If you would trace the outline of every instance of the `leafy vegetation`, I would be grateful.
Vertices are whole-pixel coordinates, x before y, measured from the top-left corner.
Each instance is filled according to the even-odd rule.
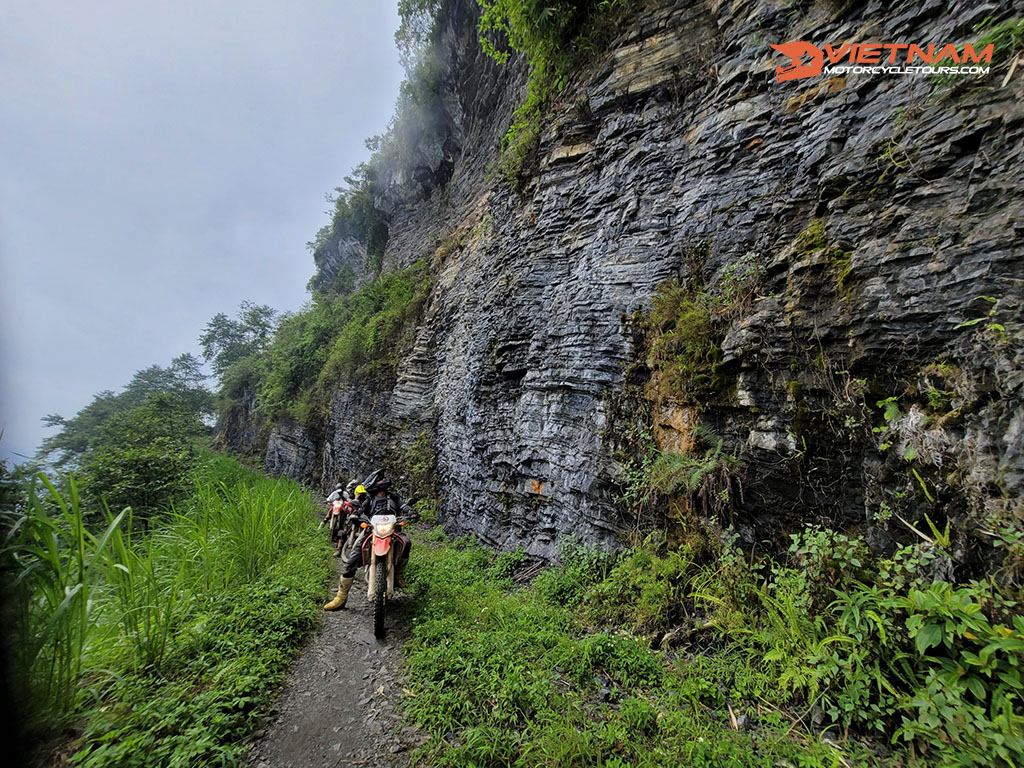
[[[259,410],[272,418],[287,417],[307,422],[326,407],[327,394],[342,381],[359,379],[379,383],[393,376],[401,357],[412,343],[414,328],[433,282],[425,261],[421,259],[406,269],[382,275],[351,293],[340,295],[314,293],[312,301],[301,311],[276,318],[272,331],[258,337],[258,343],[249,343],[264,326],[253,324],[243,309],[237,321],[217,321],[216,326],[228,332],[209,333],[204,334],[204,348],[215,364],[220,355],[227,363],[221,367],[217,407],[221,419],[236,409],[258,403]]]
[[[373,273],[379,274],[388,237],[388,224],[374,205],[374,198],[378,191],[378,177],[383,161],[374,157],[369,162],[361,164],[346,177],[344,186],[336,187],[333,195],[326,198],[334,206],[331,221],[317,232],[315,239],[307,244],[317,266],[317,272],[309,281],[308,288],[316,295],[335,296],[351,292],[355,286],[355,272],[347,262],[329,279],[322,269],[331,260],[331,255],[346,240],[358,242],[366,250],[368,266]],[[381,139],[370,142],[371,146],[379,146]]]
[[[712,283],[705,282],[703,272],[710,256],[706,242],[685,250],[688,274],[685,280],[669,280],[659,285],[653,298],[653,307],[648,315],[637,314],[634,319],[642,333],[646,351],[646,365],[656,376],[657,400],[693,401],[697,396],[710,394],[720,389],[723,383],[718,375],[722,357],[721,345],[727,325],[748,310],[755,298],[762,276],[759,255],[750,251],[726,264]]]
[[[432,283],[425,260],[421,260],[404,270],[384,275],[351,295],[332,298],[317,297],[308,308],[283,320],[267,352],[266,371],[260,390],[261,407],[271,415],[289,414],[303,420],[315,412],[317,402],[323,402],[325,394],[340,381],[358,378],[379,382],[391,376],[413,339],[414,323],[423,308]]]
[[[587,0],[583,3],[565,0],[477,0],[483,11],[479,24],[479,39],[484,51],[498,62],[507,62],[510,53],[502,47],[505,42],[514,50],[524,55],[530,67],[525,102],[516,110],[513,122],[503,140],[500,168],[507,181],[515,185],[527,157],[535,150],[540,134],[542,113],[552,97],[564,87],[569,72],[581,57],[600,47],[600,40],[613,25],[615,20],[630,4],[629,0]]]
[[[933,582],[928,571],[936,555],[926,546],[906,547],[887,559],[873,556],[861,539],[812,527],[794,537],[786,558],[751,561],[729,542],[693,536],[693,544],[670,549],[659,536],[616,556],[571,544],[562,551],[563,564],[542,572],[529,587],[517,589],[507,573],[525,558],[487,553],[467,538],[449,542],[437,534],[438,546],[415,557],[409,567],[415,599],[408,655],[414,695],[407,700],[408,714],[432,735],[419,756],[423,763],[438,766],[593,765],[622,766],[702,765],[769,766],[904,765],[1018,765],[1024,756],[1021,662],[1024,657],[1024,622],[1013,599],[986,582]]]
[[[306,633],[315,625],[316,607],[308,597],[319,592],[327,573],[325,559],[311,555],[318,548],[311,498],[290,481],[266,479],[226,458],[206,455],[196,464],[193,493],[175,507],[161,527],[141,536],[131,525],[132,511],[104,512],[106,523],[96,531],[72,479],[63,491],[44,477],[28,486],[23,503],[3,511],[5,589],[9,596],[4,627],[11,634],[17,702],[35,736],[71,726],[77,734],[72,764],[84,766],[235,765],[240,752],[240,738],[251,729]]]
[[[570,558],[563,568],[545,572],[530,589],[509,590],[510,582],[490,578],[499,561],[470,541],[458,540],[421,554],[410,563],[411,586],[416,596],[413,635],[408,647],[410,678],[415,695],[407,699],[408,715],[432,736],[419,755],[421,763],[436,766],[554,766],[775,765],[782,761],[809,766],[836,765],[836,749],[812,738],[775,716],[755,732],[730,728],[730,711],[745,699],[773,697],[772,680],[735,651],[689,658],[652,651],[646,638],[623,631],[614,623],[592,626],[588,620],[613,603],[613,584],[604,579],[609,556],[591,556],[589,567],[581,568]],[[642,602],[661,603],[671,591],[647,591]],[[609,576],[621,586],[633,586],[633,580],[613,571]],[[661,567],[661,583],[668,584],[670,569]],[[629,561],[640,572],[651,562]],[[612,618],[634,623],[631,616],[617,614]]]
[[[210,320],[199,339],[205,361],[210,362],[215,375],[222,376],[234,365],[245,359],[259,354],[265,349],[276,328],[277,312],[266,305],[257,305],[248,301],[243,301],[239,308],[237,319],[228,318],[224,313],[219,313]]]
[[[213,395],[205,388],[199,361],[189,353],[176,358],[168,369],[155,365],[137,372],[121,393],[101,392],[72,419],[51,415],[44,420],[49,426],[60,426],[60,431],[44,440],[39,454],[50,457],[57,468],[75,468],[80,478],[79,490],[88,509],[98,518],[105,503],[118,510],[129,505],[134,508],[136,520],[147,526],[151,515],[189,492],[187,475],[195,459],[195,443],[209,435],[211,430],[206,422],[212,410]]]
[[[84,465],[82,485],[86,499],[101,500],[112,509],[131,507],[136,510],[135,519],[148,528],[152,517],[160,510],[167,507],[187,493],[190,486],[188,475],[196,455],[189,447],[176,444],[167,438],[160,437],[145,445],[139,445],[122,449],[98,452]]]
[[[649,366],[660,373],[665,389],[682,397],[716,386],[716,373],[721,360],[721,336],[713,325],[711,297],[707,293],[683,286],[673,281],[660,286],[654,298],[654,306],[649,321]]]
[[[637,430],[636,454],[623,454],[625,465],[622,501],[641,518],[644,512],[661,505],[669,510],[656,521],[657,526],[688,520],[698,513],[706,519],[730,520],[738,496],[742,496],[742,460],[724,450],[724,441],[704,424],[698,424],[693,430],[694,445],[691,451],[683,453],[662,450],[657,447],[649,430]]]
[[[159,425],[160,435],[181,443],[209,431],[203,421],[212,412],[212,395],[205,387],[199,361],[192,354],[183,354],[174,359],[169,367],[154,366],[138,371],[120,393],[105,391],[94,396],[93,401],[70,419],[52,413],[42,420],[47,426],[60,428],[57,433],[46,438],[40,447],[40,457],[49,458],[57,468],[74,468],[96,451],[121,447],[128,433],[136,429],[145,429],[142,443],[154,436],[154,428]]]

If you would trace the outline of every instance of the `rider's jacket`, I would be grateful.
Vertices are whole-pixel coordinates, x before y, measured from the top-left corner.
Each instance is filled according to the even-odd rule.
[[[407,504],[403,504],[400,498],[393,492],[387,491],[384,496],[364,499],[357,512],[369,518],[378,515],[393,515],[397,516],[407,514],[410,510]]]

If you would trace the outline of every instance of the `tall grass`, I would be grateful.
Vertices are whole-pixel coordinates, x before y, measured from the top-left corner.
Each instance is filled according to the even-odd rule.
[[[150,681],[173,677],[196,640],[197,629],[216,619],[225,631],[234,631],[231,595],[256,590],[264,577],[284,559],[310,561],[295,570],[303,576],[276,590],[287,600],[287,615],[279,616],[284,640],[292,643],[293,627],[308,625],[317,589],[308,586],[325,575],[325,558],[316,556],[311,497],[290,481],[273,480],[217,459],[207,459],[199,473],[194,494],[177,508],[166,512],[146,535],[134,527],[131,511],[85,510],[73,479],[61,490],[44,475],[33,480],[22,509],[3,512],[3,558],[8,614],[5,623],[11,634],[15,689],[30,729],[55,728],[102,710],[97,704],[128,676]],[[266,664],[266,675],[274,676],[285,661]],[[306,603],[293,601],[290,589],[309,594]],[[210,655],[209,664],[221,663],[219,657]]]
[[[7,623],[14,636],[14,689],[22,704],[34,704],[32,711],[50,713],[60,719],[73,708],[77,695],[77,683],[81,676],[95,632],[97,608],[95,594],[102,583],[108,544],[123,520],[124,512],[111,520],[97,537],[84,523],[80,496],[73,480],[68,482],[66,498],[49,479],[42,477],[30,486],[25,509],[20,515],[5,512],[3,559],[10,605],[18,621]]]
[[[151,536],[133,545],[131,523],[124,528],[116,527],[111,537],[110,553],[104,558],[106,580],[104,596],[111,620],[118,625],[118,643],[128,646],[127,658],[133,671],[158,667],[163,660],[172,634],[183,613],[180,609],[185,601],[184,592],[181,587],[185,562],[177,560]]]

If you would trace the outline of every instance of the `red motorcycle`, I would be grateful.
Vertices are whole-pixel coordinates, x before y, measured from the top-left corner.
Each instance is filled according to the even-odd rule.
[[[380,514],[372,516],[368,522],[362,522],[362,528],[371,527],[373,535],[366,537],[362,547],[362,562],[366,569],[366,577],[368,584],[368,598],[373,606],[374,636],[378,639],[384,639],[387,603],[393,599],[395,583],[396,568],[402,561],[407,552],[408,540],[400,530],[406,525],[405,521],[399,522],[394,514]]]
[[[331,507],[321,523],[321,527],[329,522],[329,533],[330,541],[335,557],[347,557],[359,534],[358,517],[354,515],[355,507],[348,499],[336,499],[330,502]]]
[[[361,535],[361,519],[357,513],[355,505],[350,502],[346,501],[342,509],[342,514],[344,518],[338,535],[340,556],[343,561],[349,558]]]

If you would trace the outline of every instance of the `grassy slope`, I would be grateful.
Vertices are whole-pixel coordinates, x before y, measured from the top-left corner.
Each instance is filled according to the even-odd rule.
[[[77,539],[72,536],[83,513],[74,499],[49,490],[35,500],[12,545],[32,573],[21,584],[38,596],[55,583],[80,584],[66,611],[41,601],[19,618],[14,647],[20,652],[19,669],[30,672],[17,681],[33,721],[35,738],[52,738],[55,725],[65,734],[57,753],[44,759],[97,768],[104,766],[236,765],[243,748],[242,740],[256,724],[306,637],[317,624],[318,603],[328,571],[328,555],[317,532],[311,498],[291,481],[265,478],[224,457],[209,456],[197,472],[195,493],[166,517],[152,536],[131,535],[127,517],[105,537],[83,530]],[[53,562],[41,563],[35,555],[46,532],[56,532]],[[84,577],[73,560],[76,550],[84,554]],[[77,663],[54,665],[52,659],[70,657]],[[71,693],[63,698],[45,695],[60,689]],[[49,631],[43,647],[32,640]],[[57,615],[57,632],[47,629]]]
[[[413,631],[407,650],[413,696],[407,699],[407,715],[432,736],[419,755],[419,764],[433,766],[695,766],[1012,765],[1020,755],[1021,708],[1012,677],[1024,653],[1024,621],[1014,629],[978,618],[995,610],[991,604],[959,602],[975,628],[951,626],[963,618],[952,607],[911,606],[934,589],[884,587],[835,581],[841,598],[821,609],[812,601],[834,588],[812,578],[819,569],[806,555],[823,551],[820,532],[808,533],[793,558],[804,558],[803,568],[775,567],[761,579],[732,553],[700,564],[685,547],[671,553],[658,546],[635,549],[615,559],[582,549],[569,553],[568,565],[543,571],[528,587],[513,585],[509,577],[523,560],[522,554],[493,555],[468,540],[449,542],[438,528],[414,554],[410,568],[413,603],[406,611]],[[969,655],[983,644],[1006,683],[982,676],[958,693],[956,685],[938,677],[947,664],[968,666],[957,679],[970,680]],[[915,628],[945,624],[951,645],[914,653]],[[935,686],[956,709],[930,722]],[[882,634],[856,636],[863,626],[872,626]],[[968,689],[984,686],[980,705]],[[810,728],[814,718],[836,726]],[[873,602],[860,599],[873,589]]]

